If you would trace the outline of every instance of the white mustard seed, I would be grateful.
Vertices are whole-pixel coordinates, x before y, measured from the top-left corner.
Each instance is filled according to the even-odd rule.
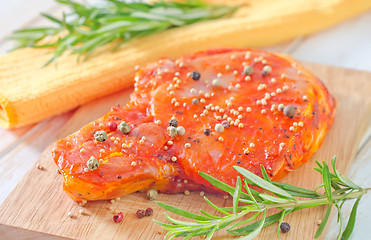
[[[295,129],[296,128],[292,126],[288,129],[291,131],[294,131]]]
[[[254,143],[250,143],[249,147],[250,145],[250,148],[254,148],[255,146],[255,144]]]
[[[304,123],[303,125],[303,122],[299,122],[298,125],[298,126],[303,127]]]
[[[278,111],[281,111],[282,112],[285,107],[285,105],[283,104],[279,104],[278,107]]]
[[[246,110],[246,112],[251,112],[251,107],[247,107]]]
[[[166,143],[169,145],[173,145],[173,141],[170,140]]]
[[[267,85],[265,84],[259,84],[257,90],[259,91],[263,90],[267,88]]]
[[[212,86],[215,87],[220,87],[221,85],[221,81],[218,79],[213,79],[212,82]]]
[[[261,114],[266,114],[267,112],[267,110],[266,109],[262,109],[261,112]]]
[[[185,143],[185,147],[188,148],[192,147],[191,146],[191,144],[189,143]]]
[[[278,145],[282,148],[285,146],[285,143],[282,142]]]
[[[172,158],[171,156],[171,161],[176,162],[177,161],[177,157],[173,156]]]

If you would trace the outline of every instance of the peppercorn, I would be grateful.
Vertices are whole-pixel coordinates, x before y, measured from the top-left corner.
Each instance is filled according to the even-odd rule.
[[[198,81],[199,80],[201,76],[199,72],[194,71],[194,72],[191,73],[191,78],[196,81]]]
[[[185,128],[182,126],[180,126],[176,128],[177,132],[177,134],[181,136],[185,134]]]
[[[266,66],[263,67],[262,74],[263,77],[267,76],[272,70],[272,68],[271,67],[266,65]]]
[[[120,212],[118,214],[113,216],[113,218],[114,222],[118,223],[122,221],[123,219],[123,214],[124,213]]]
[[[107,135],[105,131],[96,131],[94,134],[94,136],[95,140],[99,142],[103,142],[107,139]]]
[[[175,129],[178,125],[178,121],[175,119],[171,119],[169,122],[169,126],[171,127],[175,127]]]
[[[171,126],[167,128],[168,132],[168,135],[171,137],[175,137],[177,134],[177,128],[172,126]]]
[[[280,229],[282,233],[286,233],[291,230],[289,229],[291,228],[289,224],[286,222],[282,222],[280,226]]]
[[[192,99],[192,104],[195,105],[199,104],[199,99],[195,98]]]
[[[144,218],[142,217],[146,216],[145,210],[141,209],[140,209],[138,210],[137,210],[136,214],[138,218]]]
[[[291,105],[288,105],[284,107],[283,111],[284,115],[290,118],[293,118],[295,114],[297,108],[295,106]]]
[[[250,66],[245,66],[243,70],[244,74],[247,75],[251,75],[253,72],[253,68]]]
[[[222,123],[223,127],[225,128],[229,128],[230,127],[230,123],[227,121],[225,119]]]
[[[158,195],[158,193],[155,189],[151,189],[147,191],[147,195],[149,199],[150,200],[152,201],[157,199]]]
[[[118,127],[118,128],[122,133],[127,134],[130,132],[130,126],[124,121],[120,123]]]
[[[224,126],[221,124],[216,124],[215,127],[215,131],[219,132],[219,133],[224,131]]]
[[[209,129],[205,129],[204,131],[204,135],[209,136],[211,134],[211,130]]]
[[[92,156],[87,162],[87,169],[91,171],[98,169],[99,165],[99,164],[98,160],[94,157]]]
[[[145,216],[151,216],[153,212],[153,209],[151,208],[147,208],[145,211]]]
[[[110,130],[111,131],[115,131],[117,128],[117,123],[115,122],[110,122],[109,121],[108,126]]]

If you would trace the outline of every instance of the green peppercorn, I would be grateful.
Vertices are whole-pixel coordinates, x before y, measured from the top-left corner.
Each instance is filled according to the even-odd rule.
[[[254,72],[253,68],[250,66],[245,66],[243,70],[244,74],[249,76],[250,75]]]
[[[99,142],[103,142],[107,139],[107,135],[105,131],[96,131],[94,134],[94,136],[95,140]]]
[[[91,171],[98,169],[99,165],[99,161],[94,157],[92,156],[87,162],[87,168]]]
[[[147,191],[147,193],[148,199],[152,201],[157,199],[158,195],[158,193],[155,189],[151,189]]]
[[[175,137],[178,133],[177,132],[177,128],[172,126],[171,126],[167,128],[168,132],[168,135],[171,137]]]
[[[118,127],[118,128],[122,133],[127,134],[130,132],[130,126],[124,121],[120,123]]]

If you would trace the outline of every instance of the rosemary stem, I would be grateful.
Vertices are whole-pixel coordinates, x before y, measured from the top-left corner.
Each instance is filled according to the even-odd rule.
[[[288,209],[292,208],[301,207],[307,208],[315,206],[324,205],[333,203],[334,200],[339,200],[344,197],[344,194],[340,194],[333,197],[333,201],[331,201],[329,201],[326,197],[322,197],[317,199],[303,200],[295,201],[291,201],[286,203],[282,203],[264,204],[266,208],[266,209],[279,208],[283,208]],[[351,199],[360,197],[367,193],[368,190],[371,190],[371,188],[367,188],[365,189],[361,189],[355,192],[353,192],[349,194],[344,198],[346,199]],[[305,207],[305,205],[309,206]]]

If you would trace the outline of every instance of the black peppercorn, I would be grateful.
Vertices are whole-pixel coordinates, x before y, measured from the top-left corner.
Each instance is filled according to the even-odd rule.
[[[286,222],[282,222],[280,226],[280,229],[282,233],[286,233],[291,230],[289,229],[291,228],[289,224]]]
[[[201,76],[199,72],[194,71],[194,72],[191,73],[191,78],[196,81],[198,81],[199,80]]]
[[[173,127],[177,127],[178,125],[178,121],[175,119],[171,119],[169,122],[169,126]]]
[[[204,132],[205,135],[208,136],[211,134],[211,130],[209,129],[205,129]]]

